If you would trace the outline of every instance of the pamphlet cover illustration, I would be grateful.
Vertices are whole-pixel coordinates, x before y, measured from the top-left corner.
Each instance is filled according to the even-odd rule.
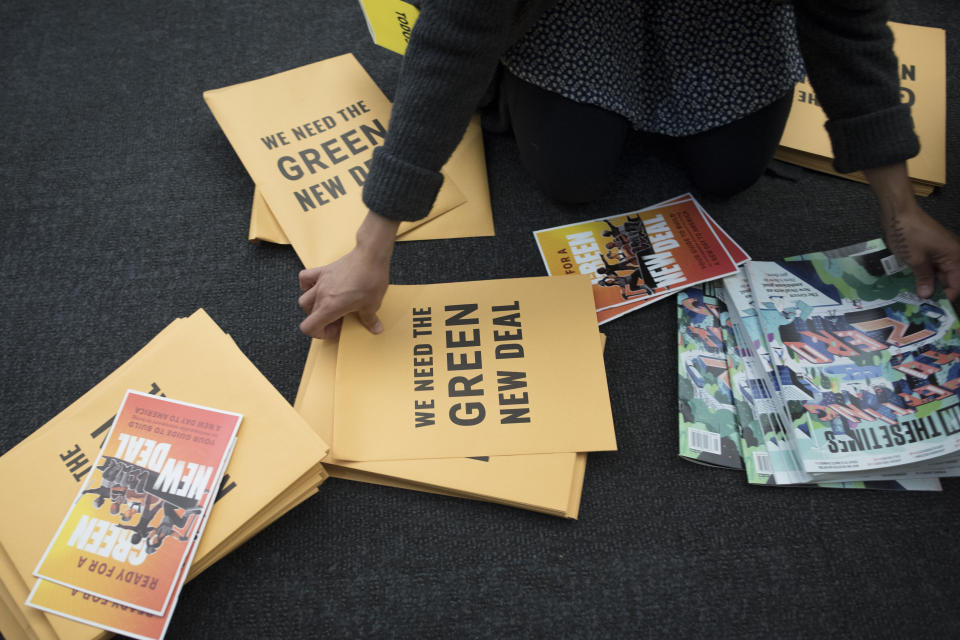
[[[740,265],[751,258],[736,241],[719,226],[716,222],[690,194],[685,194],[676,198],[653,205],[649,209],[682,202],[691,202],[698,207],[736,265]],[[636,310],[658,301],[662,298],[667,297],[671,293],[666,293],[661,295],[637,300],[624,305],[597,311],[598,324],[604,324]]]
[[[813,477],[802,470],[790,444],[777,402],[768,382],[767,371],[771,366],[763,344],[758,348],[764,359],[763,364],[751,348],[753,341],[746,335],[745,326],[752,325],[757,338],[762,343],[757,316],[746,316],[750,322],[741,321],[737,312],[737,305],[728,302],[732,333],[736,343],[736,347],[727,349],[734,397],[741,436],[741,449],[749,484],[786,485],[804,484],[824,488],[931,491],[942,490],[939,480],[931,475],[920,477],[906,473],[882,473],[881,479],[865,481],[850,480],[839,482],[814,482]],[[745,274],[738,274],[725,279],[722,294],[725,299],[736,297],[740,306],[752,299]],[[731,289],[736,290],[736,296],[731,295]],[[884,249],[881,241],[879,248]]]
[[[701,287],[693,286],[677,294],[678,331],[679,433],[679,455],[698,462],[734,469],[741,469],[740,438],[721,323],[721,313],[726,311],[715,297],[705,296]]]
[[[242,415],[128,390],[96,462],[34,572],[40,578],[161,616],[169,604],[195,534],[212,506]]]
[[[956,390],[960,383],[960,342],[954,310],[942,293],[927,301],[916,297],[912,275],[905,271],[887,275],[880,264],[852,258],[750,263],[747,267],[759,315],[773,359],[781,401],[793,426],[789,435],[806,471],[818,473],[875,469],[909,464],[942,456],[960,449],[960,412]]]
[[[633,304],[657,296],[677,291],[698,283],[728,275],[736,271],[736,264],[708,220],[692,199],[682,199],[657,207],[538,231],[534,234],[548,273],[552,275],[587,274],[591,279],[597,311]]]

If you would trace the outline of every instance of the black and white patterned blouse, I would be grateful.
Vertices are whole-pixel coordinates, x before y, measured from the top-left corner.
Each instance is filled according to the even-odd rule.
[[[503,63],[518,77],[540,87],[579,102],[597,105],[625,116],[639,130],[675,136],[690,135],[734,121],[765,106],[784,95],[805,73],[797,43],[793,7],[764,0],[559,0],[504,57]]]

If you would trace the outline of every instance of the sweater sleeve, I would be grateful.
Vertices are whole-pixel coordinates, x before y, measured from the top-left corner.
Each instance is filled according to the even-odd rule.
[[[892,49],[893,37],[887,24],[888,10],[885,0],[797,0],[795,4],[799,42],[811,83],[828,118],[826,125],[833,148],[835,169],[841,173],[884,166],[905,160],[919,153],[919,142],[915,134],[909,106],[900,103],[897,59]]]
[[[393,220],[414,220],[424,217],[432,206],[443,179],[439,171],[459,142],[473,113],[493,78],[499,59],[508,46],[525,31],[549,0],[424,0],[402,64],[386,139],[383,145],[375,150],[368,178],[364,186],[363,201],[369,209]]]

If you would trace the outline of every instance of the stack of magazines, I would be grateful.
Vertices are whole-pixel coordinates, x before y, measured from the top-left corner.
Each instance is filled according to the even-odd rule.
[[[927,300],[916,297],[914,279],[878,239],[845,248],[769,262],[751,261],[735,275],[699,288],[687,289],[678,296],[679,454],[689,460],[720,467],[743,469],[751,484],[812,485],[846,488],[940,490],[939,478],[957,475],[960,461],[960,409],[956,391],[960,384],[960,343],[957,316],[942,291]]]

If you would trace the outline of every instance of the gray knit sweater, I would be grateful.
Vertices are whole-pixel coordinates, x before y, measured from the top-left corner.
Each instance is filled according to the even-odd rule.
[[[387,139],[376,151],[363,195],[367,208],[391,219],[414,220],[423,217],[430,209],[443,180],[439,171],[458,143],[492,79],[498,62],[506,50],[520,38],[552,0],[424,0],[401,69]],[[885,0],[795,0],[795,7],[799,44],[811,82],[828,117],[827,128],[833,147],[836,170],[846,172],[895,163],[916,155],[919,148],[908,106],[900,104],[896,59],[892,51],[892,34],[886,25],[888,13]]]

